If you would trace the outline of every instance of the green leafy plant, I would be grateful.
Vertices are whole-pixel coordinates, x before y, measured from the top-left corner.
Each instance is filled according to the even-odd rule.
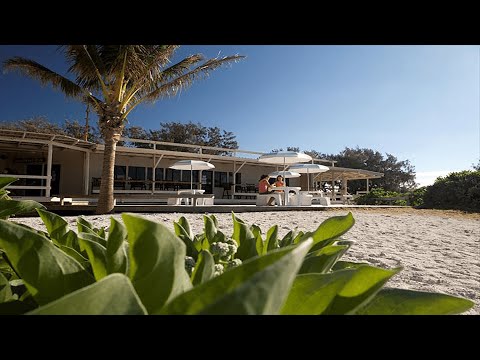
[[[25,213],[29,213],[39,208],[45,208],[44,206],[37,202],[30,200],[22,200],[18,201],[12,199],[8,196],[9,192],[6,187],[19,179],[12,177],[0,177],[0,219],[7,219],[11,216],[18,214]]]
[[[218,221],[214,215],[204,215],[204,233],[194,235],[187,220],[182,216],[174,225],[174,233],[164,225],[133,214],[122,213],[123,223],[112,218],[108,229],[96,228],[83,217],[77,217],[77,232],[72,231],[64,219],[43,209],[37,209],[48,231],[41,231],[0,219],[0,314],[266,314],[452,314],[464,312],[474,305],[470,300],[447,295],[385,288],[385,284],[402,269],[383,269],[366,264],[347,262],[338,260],[354,242],[341,238],[355,223],[352,214],[328,218],[314,232],[290,231],[280,239],[276,224],[265,233],[256,225],[249,225],[232,213],[234,228],[230,237],[218,230]]]

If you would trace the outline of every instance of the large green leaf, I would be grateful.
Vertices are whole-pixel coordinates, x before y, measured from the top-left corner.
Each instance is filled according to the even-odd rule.
[[[95,281],[88,272],[74,259],[66,254],[45,237],[31,230],[8,221],[0,220],[0,247],[4,249],[15,270],[21,277],[24,281],[27,288],[39,304],[44,304],[59,298],[69,293],[90,284]]]
[[[266,237],[264,248],[264,253],[268,252],[277,248],[278,246],[278,225],[273,225],[268,231]]]
[[[107,240],[106,240],[98,235],[98,234],[90,232],[87,230],[87,232],[80,232],[79,230],[79,234],[78,236],[79,238],[81,233],[83,239],[87,239],[100,245],[106,249],[107,245]],[[80,248],[82,251],[84,250],[80,244]],[[87,229],[86,228],[83,227],[83,229]]]
[[[305,259],[299,272],[299,274],[312,273],[320,273],[324,274],[328,272],[339,258],[345,253],[349,246],[337,246],[331,245],[323,248],[314,252],[309,254]]]
[[[466,299],[444,294],[401,289],[386,288],[379,291],[375,297],[364,307],[357,311],[356,314],[367,315],[436,315],[459,314],[468,310],[474,306],[474,302]]]
[[[213,278],[214,272],[214,265],[215,265],[213,256],[209,252],[204,250],[199,253],[194,270],[192,274],[192,282],[194,286],[198,285],[207,281]]]
[[[128,274],[128,260],[125,246],[124,246],[127,236],[127,230],[125,226],[120,222],[111,217],[106,252],[106,266],[108,274],[115,273],[119,273]]]
[[[335,263],[332,268],[332,271],[347,269],[356,269],[362,266],[363,265],[369,265],[369,263],[361,263],[345,261],[340,260]]]
[[[187,219],[183,216],[179,218],[178,223],[185,231],[188,237],[193,241],[194,237],[194,235],[192,231],[189,223]],[[177,235],[178,237],[178,234]]]
[[[205,215],[203,216],[204,222],[204,229],[205,237],[211,245],[214,241],[215,243],[215,239],[217,232],[217,228],[215,224],[215,221],[209,216]]]
[[[327,309],[338,293],[350,279],[354,275],[354,270],[345,270],[327,274],[322,274],[314,273],[298,275],[295,280],[284,305],[280,314],[295,315],[317,315],[321,314]]]
[[[64,237],[68,230],[68,225],[67,221],[60,216],[51,212],[47,211],[43,209],[37,209],[37,211],[45,225],[47,229],[48,233],[52,239],[59,241],[63,245],[68,245],[60,241],[64,240]]]
[[[89,233],[80,233],[78,236],[78,240],[81,248],[87,252],[88,258],[92,268],[95,279],[98,281],[104,277],[108,274],[107,269],[107,249],[103,246],[95,241],[90,240],[88,237]]]
[[[293,240],[295,236],[295,230],[290,230],[279,242],[280,247],[285,247],[290,245],[293,244]]]
[[[94,230],[94,226],[83,216],[78,216],[77,219],[77,229],[79,233],[81,232],[95,234],[93,235],[98,235],[96,231]]]
[[[338,216],[332,217],[322,222],[319,226],[316,231],[305,236],[311,235],[313,239],[315,244],[310,251],[315,251],[320,249],[331,244],[337,238],[345,233],[354,225],[355,221],[353,217],[351,211],[345,216]]]
[[[0,199],[0,218],[6,218],[13,215],[22,213],[26,213],[34,211],[35,209],[46,208],[41,204],[32,200],[20,200],[22,201]]]
[[[128,230],[129,248],[129,276],[138,294],[149,313],[155,314],[169,301],[192,287],[189,277],[185,269],[186,246],[178,237],[162,224],[148,220],[137,215],[125,213],[121,215]]]
[[[166,314],[278,314],[285,300],[304,257],[312,244],[312,240],[308,240],[298,245],[272,251],[265,255],[251,259],[213,279],[196,287],[172,300],[160,313]]]
[[[109,275],[96,283],[76,291],[30,312],[26,315],[143,315],[148,314],[135,291],[130,280],[125,275],[116,273]]]
[[[350,279],[339,293],[324,314],[351,314],[361,307],[366,305],[384,285],[389,279],[401,270],[401,268],[399,268],[388,270],[370,266],[363,265],[358,267],[357,269],[353,269],[354,273]]]
[[[186,247],[186,252],[187,256],[193,257],[196,260],[198,256],[198,251],[193,240],[192,236],[190,236],[191,232],[188,223],[189,222],[185,223],[186,219],[183,223],[184,225],[187,224],[188,228],[188,230],[184,228],[181,222],[175,222],[174,220],[174,230],[176,235],[185,243]],[[201,251],[201,243],[197,243],[199,244],[199,248]]]
[[[0,189],[3,189],[12,183],[18,180],[17,178],[11,177],[0,177]]]
[[[252,225],[251,228],[252,233],[253,233],[256,238],[255,247],[256,245],[256,250],[257,254],[264,254],[266,253],[266,249],[265,244],[262,237],[261,231],[259,227],[255,225]]]
[[[72,248],[78,252],[82,252],[81,251],[78,241],[78,237],[77,233],[72,230],[68,230],[66,234],[59,240],[53,240],[58,242],[56,243],[62,244],[71,248]]]
[[[76,260],[87,270],[91,267],[89,260],[76,250],[70,247],[65,245],[57,244],[58,247],[64,252]]]
[[[9,281],[8,280],[1,272],[0,274],[0,303],[6,302],[12,299],[12,292]]]
[[[233,231],[232,238],[237,242],[238,246],[237,252],[235,256],[241,260],[244,261],[250,258],[258,255],[257,250],[257,238],[253,233],[248,225],[242,220],[236,217],[232,211],[232,215],[234,227]]]

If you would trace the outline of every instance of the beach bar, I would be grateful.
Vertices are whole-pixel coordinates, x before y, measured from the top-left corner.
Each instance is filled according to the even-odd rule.
[[[255,204],[258,189],[257,185],[260,175],[282,170],[284,166],[257,161],[263,153],[255,151],[133,139],[122,138],[117,147],[114,174],[114,193],[117,198],[126,199],[141,195],[167,202],[166,194],[191,188],[204,190],[204,194],[213,194],[214,204]],[[36,200],[42,202],[50,202],[53,198],[78,197],[98,197],[100,185],[104,145],[60,135],[28,132],[0,129],[0,176],[11,176],[20,179],[8,187],[13,198]],[[329,195],[333,203],[347,194],[347,182],[351,180],[366,179],[366,192],[368,192],[368,180],[383,177],[382,173],[356,169],[336,167],[335,162],[327,159],[314,159],[310,162],[328,166],[329,170],[318,174],[311,174],[315,190],[321,184],[327,182],[332,184],[332,190]],[[216,166],[211,170],[177,170],[169,168],[178,160],[204,160]],[[298,178],[287,179],[288,185],[307,190],[307,179],[305,175]]]

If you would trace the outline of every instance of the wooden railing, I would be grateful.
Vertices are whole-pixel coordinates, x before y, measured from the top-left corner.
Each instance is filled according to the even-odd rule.
[[[47,176],[35,175],[28,175],[8,174],[0,174],[0,177],[11,177],[21,179],[31,179],[46,180],[52,177]],[[34,185],[11,185],[7,186],[7,189],[34,190],[46,190],[47,186],[46,185],[42,186]]]

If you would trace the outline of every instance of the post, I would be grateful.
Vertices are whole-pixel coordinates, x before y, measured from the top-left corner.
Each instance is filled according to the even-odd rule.
[[[90,158],[90,152],[85,152],[84,157],[84,195],[88,195],[89,191],[89,181],[90,175],[89,177]]]
[[[155,178],[156,168],[155,160],[156,162],[156,157],[154,154],[153,159],[152,176],[152,195],[154,194],[155,190],[155,182],[156,176]]]
[[[347,179],[344,177],[342,177],[342,195],[346,195],[347,193]]]
[[[87,141],[88,141],[89,127],[89,104],[87,104],[86,113],[86,120],[85,127],[84,140]]]
[[[366,182],[366,192],[369,193],[369,180],[367,177]]]
[[[47,167],[47,171],[46,190],[45,195],[46,197],[50,197],[51,189],[51,176],[52,164],[53,148],[53,144],[50,142],[48,145]]]

